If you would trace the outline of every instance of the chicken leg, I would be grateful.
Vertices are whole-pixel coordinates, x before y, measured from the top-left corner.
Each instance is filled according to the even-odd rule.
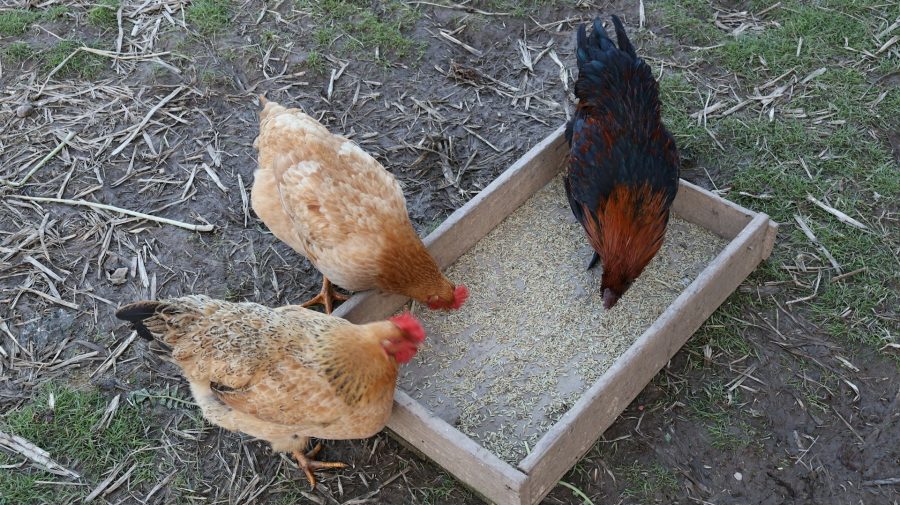
[[[596,252],[594,252],[591,259],[589,263],[588,262],[587,270],[590,270],[596,266],[600,260],[600,255]]]
[[[349,297],[338,292],[334,289],[333,285],[327,277],[323,276],[323,283],[320,293],[311,299],[301,304],[302,307],[308,307],[313,305],[320,304],[324,306],[326,314],[331,314],[333,311],[333,305],[334,301],[346,301]]]
[[[323,462],[313,459],[322,448],[322,444],[318,443],[314,448],[305,454],[299,451],[292,452],[293,457],[297,460],[299,466],[304,472],[310,484],[311,489],[315,489],[316,484],[316,480],[313,472],[317,470],[331,468],[344,468],[348,466],[345,462]]]

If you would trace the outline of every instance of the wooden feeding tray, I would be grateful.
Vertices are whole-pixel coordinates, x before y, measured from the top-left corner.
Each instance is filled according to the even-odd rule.
[[[682,180],[662,250],[611,311],[603,311],[599,287],[600,267],[590,272],[584,269],[592,252],[577,221],[572,216],[560,182],[567,150],[562,127],[532,149],[424,239],[426,245],[452,281],[468,284],[472,296],[461,310],[448,313],[414,309],[428,331],[427,343],[410,365],[402,369],[393,412],[387,426],[396,435],[490,501],[502,505],[530,505],[539,502],[599,438],[606,429],[709,316],[771,251],[778,226],[764,214],[752,212]],[[368,292],[356,294],[334,313],[355,322],[384,319],[409,303],[405,297]]]

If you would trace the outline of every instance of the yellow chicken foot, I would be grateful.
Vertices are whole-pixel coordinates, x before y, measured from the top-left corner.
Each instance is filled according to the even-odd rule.
[[[326,314],[331,314],[333,311],[333,305],[334,301],[345,301],[350,297],[336,291],[328,278],[323,276],[323,284],[320,293],[311,299],[300,305],[303,307],[308,307],[314,305],[320,304],[324,306]]]
[[[322,444],[318,443],[315,447],[304,455],[302,452],[296,451],[292,453],[293,457],[297,460],[299,466],[304,472],[311,486],[311,489],[315,489],[316,484],[316,480],[313,472],[320,469],[339,468],[344,468],[349,465],[341,462],[323,462],[313,459],[322,448]]]

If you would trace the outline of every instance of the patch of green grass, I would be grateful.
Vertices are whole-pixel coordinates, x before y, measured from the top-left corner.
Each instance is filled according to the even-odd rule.
[[[11,505],[42,504],[75,502],[81,495],[68,486],[50,486],[39,482],[53,480],[53,475],[43,472],[30,472],[16,471],[4,469],[0,474],[0,505]],[[0,451],[0,465],[11,465],[20,462]]]
[[[230,0],[193,0],[186,11],[186,17],[187,21],[197,28],[202,35],[207,36],[216,34],[227,28],[230,22],[231,8],[231,4]]]
[[[779,75],[791,68],[797,67],[799,72],[807,72],[824,65],[835,59],[847,57],[848,53],[843,47],[845,36],[851,48],[873,50],[873,40],[865,20],[869,18],[867,8],[871,2],[856,0],[832,0],[813,3],[794,1],[783,2],[781,7],[769,14],[780,26],[767,26],[761,31],[748,31],[728,41],[720,50],[725,66],[733,72],[744,75],[761,70],[769,75]],[[804,40],[799,56],[797,50],[801,36]]]
[[[34,23],[40,19],[40,14],[36,12],[19,9],[0,12],[0,35],[12,36],[15,35],[20,35],[26,32],[30,25]]]
[[[279,36],[277,32],[267,29],[262,31],[260,36],[260,40],[263,46],[269,46],[275,43],[279,40]]]
[[[381,56],[387,55],[398,58],[409,56],[422,46],[403,34],[414,25],[420,15],[419,11],[401,2],[394,0],[380,3],[373,8],[371,3],[357,0],[298,0],[298,7],[311,13],[319,25],[313,36],[317,46],[329,48],[339,33],[343,33],[345,42],[339,49],[346,51],[364,49],[373,51],[377,46]]]
[[[832,271],[824,276],[814,297],[799,305],[816,325],[845,344],[881,349],[887,335],[896,334],[878,314],[899,304],[896,251],[900,246],[896,234],[888,233],[878,219],[900,196],[898,167],[883,133],[900,128],[900,91],[889,82],[876,80],[897,70],[897,62],[886,56],[875,62],[853,62],[855,53],[844,48],[846,42],[853,49],[875,52],[874,32],[880,28],[870,14],[881,5],[871,0],[823,1],[812,3],[788,1],[766,16],[779,24],[766,26],[763,31],[745,33],[712,53],[714,63],[745,76],[739,84],[747,91],[793,68],[799,79],[822,67],[828,69],[794,92],[788,106],[804,113],[807,117],[791,118],[778,114],[771,120],[750,109],[709,122],[709,128],[727,150],[703,152],[711,145],[676,111],[673,115],[675,137],[710,168],[721,167],[731,178],[724,182],[732,187],[728,197],[752,209],[768,213],[782,225],[778,243],[766,267],[753,278],[758,283],[789,280],[782,265],[792,265],[800,252],[818,255],[821,267],[830,268],[831,264],[795,223],[794,216],[799,214],[845,272],[861,269],[865,271],[838,283],[829,279],[840,272]],[[870,226],[864,233],[841,222],[806,199],[809,194]],[[683,83],[671,81],[662,85],[663,96],[676,109],[684,106]],[[813,294],[815,272],[799,277],[809,287],[796,289],[788,282],[784,290],[792,299]],[[799,38],[804,42],[797,57]],[[766,62],[765,69],[759,62],[760,55]],[[669,123],[669,110],[663,110]]]
[[[117,11],[120,6],[120,0],[102,0],[99,4],[89,10],[87,16],[88,22],[92,25],[100,27],[106,27],[115,26],[117,23]]]
[[[747,446],[754,440],[755,430],[746,422],[734,417],[731,409],[727,403],[727,392],[723,384],[715,378],[704,379],[703,390],[692,392],[686,405],[691,416],[704,423],[710,436],[712,446],[721,450],[736,450]],[[739,392],[735,390],[731,395],[738,396]]]
[[[330,47],[337,36],[337,30],[332,26],[321,26],[314,31],[313,38],[317,45],[321,47]]]
[[[104,68],[105,60],[101,56],[90,53],[79,51],[58,70],[54,77],[59,78],[73,77],[88,80],[95,78]],[[84,44],[73,40],[61,40],[54,46],[45,51],[42,56],[44,70],[49,72],[65,61],[67,57]]]
[[[515,17],[525,17],[544,7],[552,7],[565,5],[574,6],[578,5],[578,0],[484,0],[478,3],[478,7],[482,10],[494,12],[505,12]]]
[[[61,21],[64,17],[69,11],[68,6],[62,5],[57,5],[47,9],[41,18],[51,21]]]
[[[59,5],[50,8],[42,12],[20,9],[16,9],[0,12],[0,35],[12,36],[24,34],[31,25],[41,20],[50,21],[60,21],[69,10],[68,6]]]
[[[310,51],[307,55],[305,62],[305,66],[311,71],[318,74],[323,74],[325,67],[325,61],[321,54],[316,51]]]
[[[703,127],[697,123],[696,119],[690,117],[691,112],[702,108],[701,98],[698,93],[696,85],[688,81],[684,74],[668,72],[659,80],[660,92],[660,98],[662,105],[662,116],[664,123],[675,139],[682,157],[688,159],[711,155],[717,148]]]
[[[748,355],[754,355],[755,351],[743,335],[744,325],[738,321],[742,311],[746,307],[754,303],[750,296],[741,294],[730,297],[729,302],[722,305],[706,322],[691,339],[687,344],[690,349],[699,354],[703,354],[703,348],[708,345],[712,349],[714,356],[721,353],[732,359]]]
[[[139,409],[123,402],[107,428],[98,428],[109,400],[97,391],[82,391],[55,384],[44,387],[32,402],[0,418],[2,429],[26,439],[47,451],[60,463],[82,473],[90,479],[97,479],[106,471],[131,454],[142,469],[133,474],[133,482],[147,476],[152,458],[149,451],[139,452],[152,442],[145,436],[145,421]],[[90,489],[40,485],[37,481],[54,480],[52,476],[42,471],[32,469],[27,465],[21,470],[0,472],[0,504],[6,499],[8,503],[63,503],[75,496],[88,493]],[[54,409],[49,408],[50,395],[54,397]]]
[[[6,47],[2,49],[2,54],[5,59],[13,63],[19,63],[31,57],[35,51],[28,43],[18,41],[10,44]]]
[[[799,249],[822,255],[794,223],[794,215],[801,215],[820,241],[832,254],[845,272],[862,268],[867,270],[845,282],[822,281],[817,296],[804,304],[817,316],[817,323],[835,337],[880,349],[887,329],[873,331],[873,324],[883,327],[881,322],[872,316],[880,307],[896,305],[897,295],[891,284],[896,287],[896,238],[873,231],[862,234],[806,200],[808,193],[820,199],[827,197],[831,205],[862,221],[871,221],[887,203],[900,197],[900,180],[897,176],[896,165],[886,147],[874,141],[860,125],[854,123],[867,117],[857,94],[850,93],[846,83],[855,82],[855,75],[849,72],[823,91],[821,107],[827,100],[838,118],[847,118],[848,123],[821,134],[812,130],[798,120],[779,120],[726,118],[718,122],[716,132],[721,142],[732,147],[731,160],[739,168],[732,181],[732,192],[739,203],[773,216],[777,221],[790,224],[780,232],[785,241],[770,261],[780,264],[791,263]],[[763,199],[740,196],[740,192],[767,197]],[[801,166],[800,159],[804,160],[809,172]],[[842,316],[849,307],[850,317]],[[831,266],[823,257],[823,266]],[[806,282],[813,283],[816,278],[810,277]],[[851,96],[834,96],[843,93]]]
[[[660,495],[665,496],[674,492],[678,489],[678,481],[672,472],[658,463],[647,465],[635,462],[630,465],[618,468],[616,473],[620,474],[628,483],[623,494],[627,496],[639,499],[643,502],[648,502],[660,497]]]
[[[429,483],[427,487],[414,489],[417,497],[416,503],[420,503],[423,505],[429,505],[449,502],[456,488],[456,486],[452,478],[443,473],[441,473],[436,482]]]
[[[241,295],[240,291],[228,287],[223,297],[226,301],[233,302],[239,302],[241,299]]]
[[[718,420],[707,425],[706,427],[711,439],[711,445],[718,450],[736,450],[744,448],[750,445],[755,439],[756,433],[752,426],[748,423],[742,420],[735,421],[731,420]]]
[[[802,397],[807,407],[817,409],[821,414],[831,411],[831,391],[841,391],[841,381],[833,372],[816,367],[811,367],[804,363],[800,363],[795,375],[791,377],[789,383],[797,392],[798,397]]]
[[[713,11],[710,2],[702,0],[664,0],[660,5],[665,23],[672,31],[673,36],[680,41],[695,46],[708,46],[720,42],[726,34],[716,28],[712,20]]]

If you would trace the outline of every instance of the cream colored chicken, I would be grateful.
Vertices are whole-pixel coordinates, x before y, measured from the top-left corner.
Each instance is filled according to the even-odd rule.
[[[260,97],[264,107],[260,114],[260,133],[254,144],[259,152],[259,168],[255,171],[252,193],[252,208],[275,236],[309,259],[324,276],[321,293],[302,306],[322,303],[329,314],[335,300],[347,299],[333,290],[331,282],[351,291],[378,289],[411,297],[435,309],[457,309],[465,300],[467,292],[464,286],[454,286],[443,274],[410,223],[402,190],[396,178],[372,157],[350,140],[330,132],[316,120],[298,109],[289,109]]]
[[[273,450],[292,454],[314,488],[314,469],[345,467],[344,463],[325,463],[313,460],[321,445],[305,454],[309,437],[328,439],[354,439],[370,437],[382,429],[390,415],[399,365],[412,359],[424,337],[424,330],[413,316],[406,314],[383,321],[358,326],[343,319],[295,306],[272,309],[253,303],[235,303],[211,299],[205,296],[188,296],[160,301],[141,301],[124,306],[115,314],[118,318],[129,321],[142,337],[160,342],[190,384],[191,392],[206,419],[228,430],[239,431],[271,443]]]

